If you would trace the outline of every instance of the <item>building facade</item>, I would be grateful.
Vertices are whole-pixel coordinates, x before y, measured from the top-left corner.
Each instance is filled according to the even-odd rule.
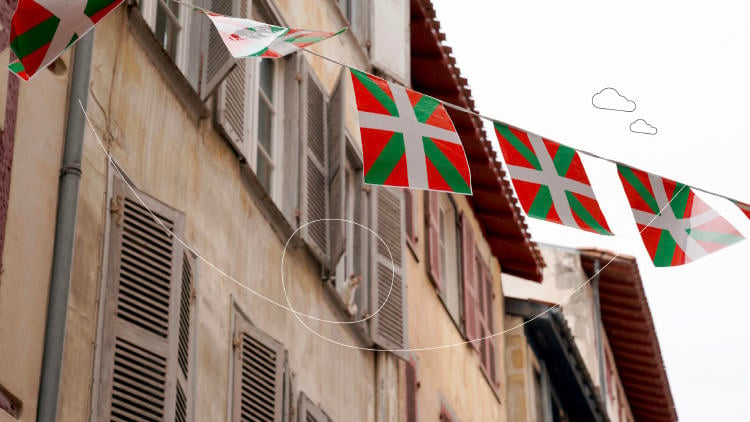
[[[508,275],[503,281],[506,297],[506,326],[525,325],[506,334],[506,373],[512,404],[509,410],[513,420],[525,421],[542,420],[607,420],[620,422],[643,421],[677,421],[677,416],[653,323],[635,259],[631,257],[593,249],[580,250],[544,245],[541,249],[546,265],[542,283],[533,283]]]

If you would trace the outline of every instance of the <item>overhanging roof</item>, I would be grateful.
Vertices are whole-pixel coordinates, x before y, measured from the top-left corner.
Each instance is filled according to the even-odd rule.
[[[668,422],[677,421],[677,416],[655,329],[635,258],[627,256],[616,256],[611,252],[594,249],[581,249],[581,264],[588,277],[592,277],[595,272],[595,263],[598,259],[601,268],[611,260],[613,261],[599,273],[599,292],[602,322],[614,357],[619,376],[623,384],[633,415],[637,421],[654,422]]]
[[[469,198],[492,252],[499,260],[503,271],[526,279],[540,282],[544,265],[542,256],[536,245],[531,239],[524,217],[514,196],[510,185],[483,128],[482,120],[474,115],[448,108],[448,112],[460,136],[470,165],[473,193]],[[461,76],[450,47],[444,45],[445,36],[441,31],[431,0],[411,0],[411,63],[412,87],[418,91],[476,112],[467,80]]]
[[[505,298],[506,313],[523,317],[528,322],[524,327],[525,333],[537,357],[544,362],[552,384],[568,417],[574,421],[605,421],[609,420],[604,406],[578,349],[572,334],[559,308],[551,309],[548,305],[521,299]]]

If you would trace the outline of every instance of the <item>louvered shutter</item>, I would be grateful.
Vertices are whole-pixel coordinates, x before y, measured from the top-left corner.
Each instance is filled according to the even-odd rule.
[[[235,67],[230,71],[219,91],[216,114],[217,120],[222,130],[232,142],[236,150],[247,159],[249,155],[249,146],[250,120],[248,114],[249,92],[248,94],[250,71],[253,62],[246,60],[238,60]],[[246,16],[248,12],[248,0],[235,0],[236,6],[235,10],[236,16]],[[229,2],[231,7],[231,0],[214,0],[215,3]],[[221,39],[222,44],[220,47],[223,51],[227,51]]]
[[[482,276],[479,286],[484,289],[484,301],[483,305],[484,315],[482,320],[483,324],[481,335],[483,337],[487,337],[493,334],[494,330],[494,319],[492,279],[491,273],[486,264],[482,263]],[[484,349],[484,361],[485,368],[488,373],[489,377],[493,383],[497,383],[496,353],[495,342],[496,336],[483,341]]]
[[[282,344],[276,341],[245,320],[238,317],[235,335],[233,409],[233,421],[277,421],[281,420],[283,402],[284,374],[284,364],[285,352]]]
[[[443,286],[440,271],[440,257],[439,240],[440,234],[439,203],[439,197],[437,193],[428,191],[425,192],[426,202],[426,213],[427,237],[428,273],[438,290],[442,290]]]
[[[300,75],[301,55],[293,54],[286,61],[284,68],[284,122],[283,126],[284,134],[282,141],[282,156],[287,164],[283,170],[283,188],[281,194],[281,209],[291,227],[296,227],[298,223],[297,213],[299,196],[300,168],[298,164],[300,162],[301,132],[302,117],[305,109],[301,102],[301,79]]]
[[[473,232],[471,228],[470,222],[466,214],[462,214],[461,219],[462,258],[463,294],[464,303],[463,310],[463,318],[465,327],[465,335],[468,340],[473,340],[479,337],[479,333],[477,319],[477,314],[481,311],[477,299],[477,288],[481,285],[478,281],[482,274],[476,274],[475,259],[476,252],[475,248]],[[471,342],[470,345],[478,350],[482,342]]]
[[[387,246],[374,235],[370,236],[370,274],[369,283],[371,292],[370,297],[371,301],[370,306],[371,314],[380,309],[370,321],[370,333],[375,344],[385,349],[403,349],[407,346],[406,331],[407,311],[406,302],[405,271],[403,267],[403,195],[399,188],[373,187],[369,199],[371,210],[371,227],[380,236]],[[393,265],[389,254],[389,248],[393,259]],[[392,268],[396,273],[393,277]]]
[[[346,147],[344,135],[344,114],[343,103],[345,91],[343,84],[344,78],[340,77],[329,102],[327,109],[328,150],[329,210],[328,219],[344,219],[345,164],[346,156]],[[346,223],[342,221],[329,221],[329,268],[334,269],[345,249],[346,245],[345,233]]]
[[[406,410],[406,422],[417,422],[417,391],[419,384],[418,384],[416,363],[413,356],[406,362],[405,374],[406,394],[405,402]]]
[[[195,297],[194,276],[194,259],[186,250],[183,257],[181,276],[181,286],[179,302],[179,316],[178,349],[177,357],[179,370],[177,371],[176,402],[175,420],[179,422],[184,422],[190,420],[191,413],[189,404],[192,397],[192,392],[189,385],[191,350],[190,339],[192,335],[192,328],[193,306]]]
[[[123,183],[116,179],[110,209],[112,213],[108,269],[105,300],[104,325],[101,352],[101,379],[99,407],[100,419],[152,421],[176,420],[177,386],[180,301],[182,290],[183,251],[181,245],[158,224]],[[172,231],[178,234],[182,232],[182,214],[141,194],[149,209]],[[183,415],[187,418],[187,392],[183,391],[185,403]]]
[[[298,405],[298,422],[330,422],[330,418],[317,406],[310,400],[303,391],[300,395]]]
[[[207,21],[208,33],[203,40],[203,48],[200,85],[200,95],[203,100],[207,99],[227,76],[234,66],[242,61],[234,60],[215,27],[206,16],[201,16],[202,20]],[[207,0],[208,8],[213,12],[225,15],[240,16],[239,0]],[[243,17],[248,10],[244,7],[242,14]]]
[[[326,120],[326,99],[323,92],[312,71],[308,70],[306,74],[304,92],[306,109],[305,114],[303,160],[303,190],[301,194],[301,208],[302,224],[326,218],[328,206],[327,171],[327,154],[326,139],[327,135]],[[301,231],[301,235],[319,261],[327,265],[328,239],[328,225],[326,221],[320,221],[308,225]]]

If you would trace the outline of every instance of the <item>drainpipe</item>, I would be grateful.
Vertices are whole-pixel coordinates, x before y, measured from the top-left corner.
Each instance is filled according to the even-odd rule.
[[[86,106],[92,58],[94,30],[75,44],[71,81],[68,97],[67,118],[62,165],[60,175],[54,244],[45,333],[43,357],[37,408],[37,422],[53,422],[57,420],[58,402],[62,369],[68,302],[72,272],[73,250],[77,217],[77,209],[85,119],[79,100]]]
[[[602,330],[601,313],[599,293],[599,281],[600,261],[598,257],[594,261],[593,271],[595,275],[592,280],[592,284],[594,304],[594,311],[595,333],[597,346],[598,364],[600,383],[600,389],[602,401],[606,408],[606,400],[607,390],[605,369],[604,362],[604,352]]]

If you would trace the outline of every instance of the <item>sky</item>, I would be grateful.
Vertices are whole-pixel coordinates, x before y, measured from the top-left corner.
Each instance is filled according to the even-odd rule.
[[[621,2],[570,0],[566,2],[539,0],[532,2],[496,0],[433,0],[437,16],[463,75],[468,79],[479,112],[556,141],[697,187],[750,203],[748,154],[750,147],[750,36],[750,2],[636,1]],[[527,218],[534,241],[573,247],[598,247],[637,257],[680,421],[737,420],[750,414],[750,360],[747,352],[750,341],[745,305],[750,298],[750,241],[746,240],[682,267],[655,268],[646,252],[613,164],[582,156],[585,168],[614,236],[606,237]],[[636,110],[630,113],[593,108],[592,95],[609,86],[636,103]],[[699,197],[716,209],[742,233],[750,238],[750,223],[735,206],[720,197],[698,193]],[[659,130],[656,135],[631,133],[628,125],[641,118]]]

